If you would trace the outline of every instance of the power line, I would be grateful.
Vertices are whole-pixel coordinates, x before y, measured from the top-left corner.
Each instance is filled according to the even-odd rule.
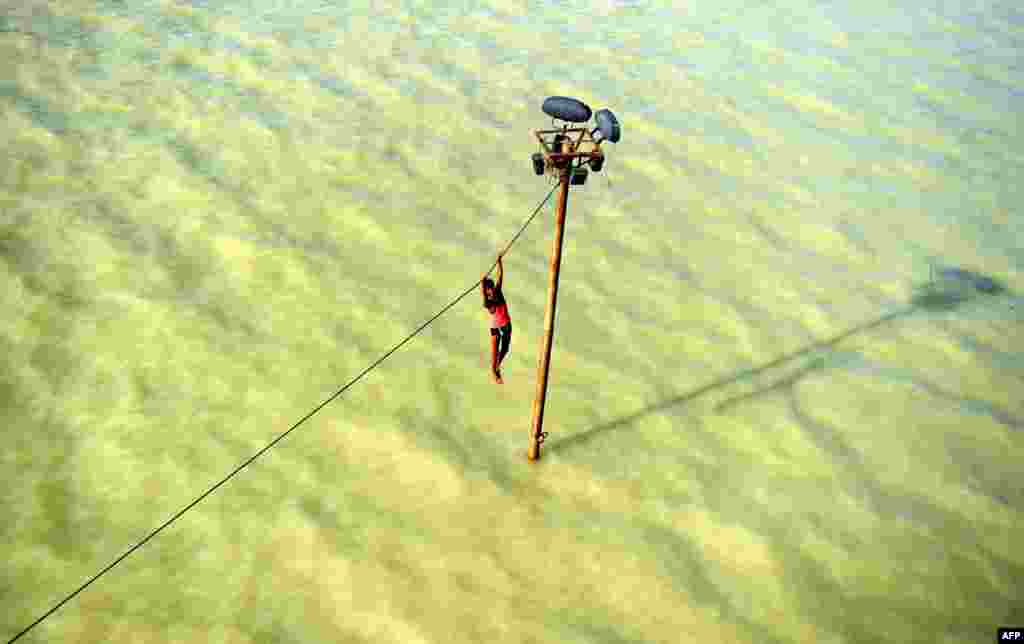
[[[309,412],[285,431],[209,489],[163,523],[139,542],[92,577],[7,642],[12,644],[53,614],[68,602],[133,553],[241,471],[260,457],[324,407],[340,396],[348,389],[473,291],[480,285],[482,278],[467,289],[400,342],[366,368],[336,392]],[[555,185],[503,250],[502,255],[511,248],[547,202],[559,185]],[[498,264],[495,260],[488,273]]]

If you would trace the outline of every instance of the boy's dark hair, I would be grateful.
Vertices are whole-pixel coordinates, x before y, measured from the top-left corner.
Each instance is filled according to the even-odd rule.
[[[495,285],[493,281],[489,278],[484,278],[482,281],[484,288],[494,288]]]

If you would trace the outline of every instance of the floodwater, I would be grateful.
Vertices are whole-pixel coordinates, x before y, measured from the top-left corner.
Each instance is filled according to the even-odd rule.
[[[1024,233],[1021,210],[1024,13],[1014,2],[582,2],[371,3],[30,1],[0,3],[0,284],[0,411],[5,445],[0,452],[0,640],[18,633],[299,420],[475,282],[552,186],[532,173],[530,130],[551,124],[539,107],[548,95],[570,95],[618,114],[623,141],[605,146],[605,169],[571,192],[541,461],[526,459],[554,209],[549,202],[504,261],[514,340],[501,387],[488,379],[488,320],[475,291],[291,434],[26,634],[20,642],[686,643],[976,643],[1024,620],[1024,324]]]

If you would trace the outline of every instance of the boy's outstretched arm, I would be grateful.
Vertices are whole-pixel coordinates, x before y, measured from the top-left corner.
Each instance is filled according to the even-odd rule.
[[[503,274],[502,255],[499,254],[497,259],[498,263],[497,265],[498,273],[496,281],[496,285],[499,290],[502,286],[503,280]]]

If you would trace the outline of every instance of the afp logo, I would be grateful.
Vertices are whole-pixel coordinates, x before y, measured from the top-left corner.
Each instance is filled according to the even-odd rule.
[[[999,628],[997,635],[997,642],[1003,644],[1011,642],[1013,643],[1024,644],[1024,627],[1016,627],[1014,628]]]

